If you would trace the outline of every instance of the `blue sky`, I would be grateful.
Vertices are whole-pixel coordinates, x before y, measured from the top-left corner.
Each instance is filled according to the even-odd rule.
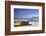
[[[14,17],[17,18],[28,18],[35,17],[39,16],[39,9],[26,9],[14,8]]]

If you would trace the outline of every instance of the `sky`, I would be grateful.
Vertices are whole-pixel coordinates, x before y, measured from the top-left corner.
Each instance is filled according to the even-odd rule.
[[[39,16],[39,9],[25,9],[21,8],[23,9],[19,8],[14,8],[14,18],[28,18],[35,17]]]

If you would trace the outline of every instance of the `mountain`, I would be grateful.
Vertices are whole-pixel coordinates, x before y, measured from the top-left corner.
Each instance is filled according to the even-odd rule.
[[[18,19],[16,20],[21,20],[25,21],[26,19],[26,21],[37,22],[39,21],[39,17],[33,17],[29,18],[14,18],[15,20]]]
[[[39,21],[39,17],[33,17],[29,19],[29,21],[38,22]]]

